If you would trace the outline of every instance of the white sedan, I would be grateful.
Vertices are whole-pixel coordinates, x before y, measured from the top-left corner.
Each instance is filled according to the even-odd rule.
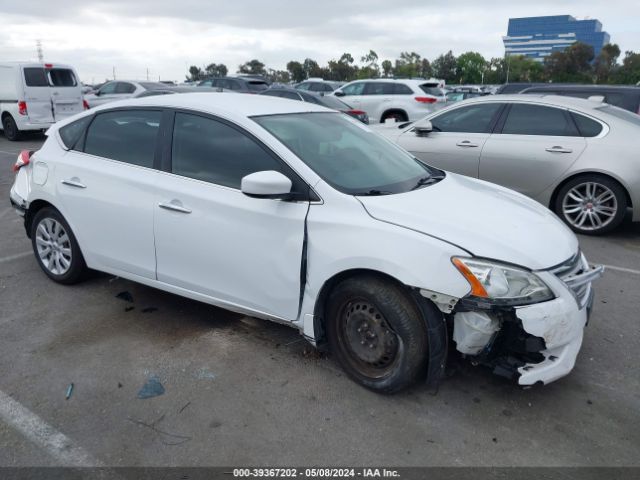
[[[50,127],[44,147],[32,155],[24,151],[15,163],[16,178],[10,192],[11,203],[23,218],[40,268],[54,281],[66,284],[78,282],[88,267],[238,312],[291,325],[317,346],[327,344],[349,376],[374,391],[395,392],[422,378],[433,384],[441,379],[451,337],[458,351],[522,385],[551,382],[569,373],[576,360],[593,297],[592,282],[603,270],[589,266],[573,233],[548,210],[518,193],[424,165],[356,120],[313,104],[259,96],[196,93],[142,98],[105,105]]]
[[[413,124],[386,124],[374,128],[426,163],[446,170],[492,182],[513,189],[538,201],[558,214],[574,231],[584,234],[604,234],[616,228],[623,220],[628,209],[632,209],[632,220],[640,222],[640,169],[637,161],[640,148],[640,116],[613,106],[580,98],[531,95],[488,96],[467,100],[428,116]]]

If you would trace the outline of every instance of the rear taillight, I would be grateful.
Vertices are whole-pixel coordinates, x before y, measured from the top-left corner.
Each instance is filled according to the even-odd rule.
[[[369,119],[367,113],[363,111],[359,110],[345,110],[344,113],[356,118],[362,122],[366,124],[370,123],[369,122]]]
[[[84,110],[86,110],[90,109],[90,107],[88,103],[84,98],[83,100],[83,106]]]
[[[431,104],[437,102],[437,99],[434,97],[415,97],[415,100],[421,103]]]
[[[21,151],[15,163],[12,168],[13,172],[17,173],[20,169],[21,168],[29,164],[30,162],[30,158],[33,153],[33,151],[24,150],[22,151]]]
[[[18,104],[18,113],[21,115],[27,115],[27,105],[25,101],[19,101]]]

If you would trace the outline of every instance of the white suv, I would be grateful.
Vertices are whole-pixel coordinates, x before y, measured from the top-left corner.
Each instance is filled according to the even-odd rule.
[[[394,119],[400,121],[416,120],[437,109],[436,104],[446,101],[443,82],[438,80],[408,80],[386,79],[371,79],[354,81],[337,89],[333,94],[339,97],[346,97],[345,101],[354,108],[365,111],[368,115],[372,123],[384,122],[388,119]]]

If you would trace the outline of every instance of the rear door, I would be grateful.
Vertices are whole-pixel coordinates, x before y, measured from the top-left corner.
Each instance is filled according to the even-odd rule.
[[[51,94],[51,89],[45,68],[41,65],[34,64],[33,66],[24,65],[21,69],[21,74],[23,77],[23,92],[24,100],[27,105],[27,112],[30,123],[37,124],[50,124],[55,121]]]
[[[580,134],[572,118],[567,110],[550,106],[525,103],[513,103],[508,108],[495,133],[487,140],[481,155],[480,164],[480,178],[515,190],[532,197],[536,196],[554,183],[578,158],[586,147],[586,141]]]
[[[479,174],[479,165],[481,152],[496,122],[504,104],[498,102],[492,103],[486,102],[464,106],[447,111],[430,119],[434,131],[426,135],[417,136],[413,129],[406,132],[399,137],[398,142],[401,146],[426,163],[449,171],[476,178]]]
[[[55,122],[83,111],[81,87],[76,74],[71,68],[65,67],[57,67],[53,66],[47,69],[47,74],[50,85],[51,97]]]
[[[77,146],[77,150],[70,150],[56,161],[55,171],[57,196],[61,200],[65,216],[71,225],[83,250],[86,261],[90,267],[109,272],[119,270],[147,278],[155,278],[156,263],[153,230],[153,221],[155,190],[158,172],[155,168],[159,154],[157,150],[162,111],[154,109],[119,109],[98,113],[88,127],[84,137]]]

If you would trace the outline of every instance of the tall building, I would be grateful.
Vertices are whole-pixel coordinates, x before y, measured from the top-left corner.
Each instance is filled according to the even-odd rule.
[[[556,51],[562,51],[567,47],[576,42],[582,42],[593,46],[595,55],[599,54],[603,45],[609,43],[610,37],[608,33],[603,31],[601,22],[595,19],[578,20],[571,15],[553,16],[514,18],[509,19],[507,35],[503,37],[506,55],[524,55],[542,63],[545,57]]]

